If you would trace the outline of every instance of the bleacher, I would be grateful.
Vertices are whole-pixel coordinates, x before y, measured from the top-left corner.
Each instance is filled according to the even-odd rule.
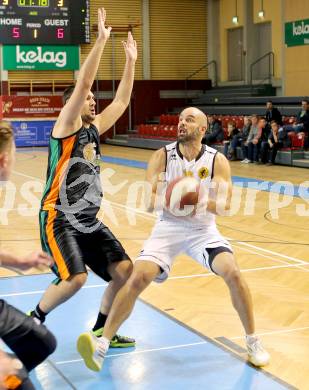
[[[106,143],[117,145],[156,149],[176,140],[177,136],[177,126],[179,118],[178,114],[161,114],[156,124],[141,124],[137,126],[137,130],[127,135],[116,136],[114,139],[107,139]],[[285,165],[305,167],[309,167],[309,152],[304,150],[305,144],[305,138],[302,134],[288,133],[291,140],[291,147],[282,149],[278,152],[276,162]],[[235,122],[237,128],[243,128],[243,115],[218,115],[217,117],[221,122],[224,130],[225,138],[227,137],[227,128],[228,122],[232,121]],[[283,124],[293,124],[295,120],[295,116],[283,116]],[[218,150],[223,152],[223,141],[211,145]],[[238,160],[242,159],[241,147],[238,147],[236,152]]]

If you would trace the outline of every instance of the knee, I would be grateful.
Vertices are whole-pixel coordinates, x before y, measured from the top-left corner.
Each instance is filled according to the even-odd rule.
[[[236,266],[231,266],[224,270],[222,276],[226,283],[230,286],[240,285],[242,280],[241,274],[239,270]]]
[[[83,286],[87,280],[87,274],[85,273],[81,273],[74,275],[69,279],[69,283],[70,283],[72,288],[74,291],[78,291],[79,289],[83,287]]]
[[[123,261],[118,269],[116,274],[114,275],[113,276],[113,281],[118,284],[120,285],[124,285],[127,280],[128,280],[132,273],[133,267],[133,265],[131,261]]]
[[[131,291],[136,291],[134,292],[139,293],[142,291],[151,283],[152,279],[146,272],[138,271],[140,272],[137,272],[133,275],[132,276],[129,281],[129,287]]]

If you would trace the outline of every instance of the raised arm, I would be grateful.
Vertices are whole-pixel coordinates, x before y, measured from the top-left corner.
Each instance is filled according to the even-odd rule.
[[[121,81],[118,87],[117,92],[114,99],[111,104],[106,107],[101,113],[97,115],[93,123],[95,124],[101,134],[108,130],[119,118],[123,114],[129,103],[132,91],[134,79],[135,64],[137,57],[137,49],[136,42],[133,38],[131,32],[129,32],[127,41],[123,41],[123,45],[126,57],[126,61],[124,70]]]
[[[166,154],[164,148],[161,148],[153,153],[149,161],[148,166],[146,172],[146,183],[150,186],[152,191],[151,194],[151,200],[148,204],[148,211],[153,211],[155,204],[158,195],[160,195],[158,189],[159,183],[165,180],[163,177],[165,171],[166,159]]]
[[[212,181],[212,185],[208,202],[207,206],[207,210],[214,214],[221,215],[226,215],[226,213],[230,208],[232,193],[232,184],[230,166],[228,161],[224,155],[218,152],[215,158],[214,171],[214,175]]]
[[[81,115],[80,113],[91,88],[98,69],[103,50],[110,35],[111,27],[105,28],[106,12],[104,8],[100,8],[98,11],[98,36],[95,43],[83,64],[80,70],[74,90],[71,96],[61,111],[53,130],[53,135],[57,137],[62,137],[70,135],[80,128],[82,124]]]

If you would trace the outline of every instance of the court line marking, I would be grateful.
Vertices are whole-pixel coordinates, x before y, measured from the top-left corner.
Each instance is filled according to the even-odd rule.
[[[240,245],[234,244],[233,243],[233,247],[239,248],[240,249],[249,253],[255,254],[261,257],[263,257],[269,259],[273,261],[279,262],[283,264],[291,264],[284,260],[277,259],[267,255],[261,254],[263,253],[258,253],[258,252],[244,247]],[[301,265],[304,263],[301,261],[300,260],[298,264],[292,263],[296,265]],[[238,244],[240,243],[238,242],[237,242]]]
[[[294,268],[298,266],[295,264],[288,264],[286,265],[268,266],[264,267],[244,269],[240,270],[241,273],[252,272],[259,271],[276,269],[289,268]],[[173,276],[169,277],[166,281],[167,282],[170,280],[184,279],[188,279],[198,277],[203,277],[218,276],[213,273],[209,273],[205,274],[198,274],[179,276]],[[303,271],[307,271],[309,270],[305,270]]]
[[[269,253],[279,257],[288,259],[289,260],[301,263],[307,264],[307,262],[303,260],[293,257],[281,254],[261,247],[246,243],[240,242],[236,242],[241,245],[250,247],[259,250],[263,252]],[[116,207],[132,211],[132,212],[145,216],[154,220],[156,219],[156,215],[125,205],[123,205],[119,203],[111,201],[107,201]],[[42,180],[35,177],[23,174],[17,171],[13,171],[13,173],[15,173],[25,177],[34,179],[39,180],[44,183]],[[230,240],[231,239],[226,236],[225,237]]]
[[[202,345],[209,344],[209,342],[207,341],[204,341],[200,342],[185,344],[176,345],[164,347],[149,349],[142,350],[138,351],[132,351],[115,354],[106,355],[105,359],[106,358],[109,358],[122,356],[131,355],[135,355],[152,352],[156,352],[164,350],[170,350],[183,348]],[[60,365],[79,362],[83,361],[83,359],[75,359],[71,360],[68,360],[55,362],[55,364]]]
[[[111,354],[106,356],[106,358],[109,358],[130,355],[134,355],[152,352],[156,352],[164,350],[170,350],[195,346],[204,345],[210,342],[204,341],[200,342],[185,344],[176,345],[172,346],[156,348],[137,351],[132,351],[115,354]],[[268,332],[256,333],[257,336],[265,336],[274,334],[278,334],[289,333],[309,329],[309,325],[308,327],[304,327],[289,329],[277,330]],[[74,363],[83,361],[83,359],[74,359],[72,360],[68,360],[55,362],[56,365],[60,365]],[[229,337],[228,340],[233,340],[244,339],[244,336],[238,336],[234,337]]]
[[[45,293],[46,290],[33,290],[35,291],[30,291],[17,293],[5,294],[0,294],[0,297],[8,297],[21,296],[32,295],[41,294]],[[103,284],[89,285],[83,286],[82,289],[87,289],[94,288],[103,287],[108,285],[108,283],[101,283]],[[39,274],[35,276],[40,276],[40,274]]]
[[[292,329],[278,330],[266,332],[256,333],[256,335],[261,336],[265,336],[274,334],[289,333],[297,331],[306,330],[308,330],[309,328],[309,326],[305,327],[293,328]],[[231,340],[243,339],[245,337],[243,336],[237,336],[235,337],[229,337],[230,341]]]
[[[273,251],[250,244],[241,242],[242,241],[236,241],[237,243],[241,245],[250,247],[259,250],[263,252],[269,253],[273,255],[303,264],[307,264],[309,263],[304,260],[289,256]],[[126,205],[123,205],[119,203],[111,201],[107,201],[111,204],[117,208],[129,210],[129,211],[134,212],[143,216],[147,217],[147,219],[156,220],[156,216],[153,214],[137,209],[131,207]],[[226,236],[223,236],[229,240],[231,240],[231,238]]]
[[[233,247],[237,247],[241,249],[250,253],[256,254],[256,255],[267,258],[274,261],[275,262],[277,262],[288,265],[292,265],[291,264],[284,260],[280,260],[278,259],[272,258],[269,256],[261,254],[255,251],[250,250],[241,246],[233,244]],[[299,269],[306,272],[309,272],[307,269],[302,267],[304,265],[308,265],[308,263],[305,263],[301,261],[298,264],[294,263],[293,265]]]
[[[293,268],[297,267],[297,264],[288,264],[284,265],[279,265],[245,269],[240,270],[241,273],[252,272],[264,270],[280,269],[287,268]],[[211,272],[204,274],[197,274],[177,276],[170,276],[166,281],[166,282],[170,280],[187,279],[198,277],[214,277],[218,276]],[[33,290],[35,291],[20,292],[18,293],[0,294],[0,298],[6,298],[8,297],[23,296],[41,294],[45,293],[45,290]],[[82,289],[86,289],[104,287],[108,285],[108,283],[101,283],[103,284],[89,285],[83,286]],[[35,276],[39,276],[42,274],[38,274]],[[304,271],[309,271],[305,268]]]
[[[293,257],[282,254],[280,254],[276,252],[263,248],[250,244],[243,242],[237,242],[240,244],[244,246],[246,246],[260,250],[263,252],[269,253],[275,255],[279,257],[285,258],[294,261],[301,262],[305,264],[307,264],[308,263],[304,260],[303,260]],[[230,240],[232,239],[227,237],[225,237]]]

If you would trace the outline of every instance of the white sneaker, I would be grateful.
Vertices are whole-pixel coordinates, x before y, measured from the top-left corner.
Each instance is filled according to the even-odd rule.
[[[252,336],[246,337],[246,342],[248,354],[248,360],[255,366],[260,367],[264,366],[268,364],[270,360],[270,356],[269,354],[263,347],[260,340],[256,337]]]
[[[250,159],[249,161],[246,157],[245,159],[240,162],[242,163],[246,163],[246,164],[250,162]]]
[[[89,332],[80,335],[77,341],[77,349],[79,353],[83,359],[85,363],[88,368],[94,371],[100,371],[102,368],[105,356],[107,352],[109,345],[108,341],[104,338],[98,338]]]

